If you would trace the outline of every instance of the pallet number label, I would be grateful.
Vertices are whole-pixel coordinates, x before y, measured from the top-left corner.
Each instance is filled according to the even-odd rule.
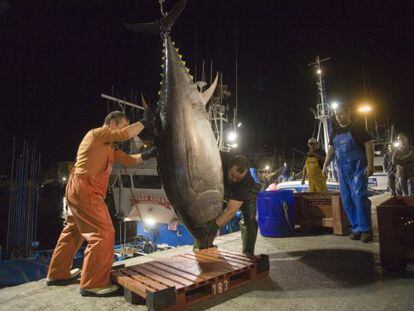
[[[229,286],[228,280],[225,280],[215,283],[212,284],[212,293],[213,295],[222,294],[222,293],[227,291]]]

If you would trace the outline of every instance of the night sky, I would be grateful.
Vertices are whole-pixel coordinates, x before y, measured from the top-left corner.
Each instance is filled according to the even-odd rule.
[[[174,28],[172,36],[193,74],[196,65],[200,74],[202,60],[213,61],[214,71],[219,70],[224,73],[224,83],[229,84],[234,95],[235,83],[236,34],[238,32],[239,90],[239,116],[244,128],[241,134],[254,133],[256,140],[272,148],[289,150],[293,147],[304,150],[307,138],[313,133],[314,121],[309,108],[315,107],[317,99],[316,78],[313,69],[307,66],[317,55],[333,58],[323,66],[328,100],[355,104],[365,99],[373,102],[378,121],[385,122],[387,115],[398,131],[405,131],[414,136],[413,96],[414,64],[414,4],[409,1],[277,1],[188,0],[187,7]],[[120,97],[130,98],[131,94],[143,92],[152,101],[156,100],[160,78],[161,46],[159,37],[131,32],[123,28],[122,23],[151,21],[160,17],[158,0],[88,1],[0,1],[0,10],[10,5],[9,9],[0,14],[0,45],[1,159],[0,172],[7,173],[9,168],[12,137],[37,141],[43,155],[44,163],[74,159],[79,142],[88,129],[100,126],[107,111],[106,102],[99,97],[101,93],[111,93],[112,85]],[[170,9],[176,0],[167,0],[166,5]],[[247,149],[252,142],[245,139],[243,148]]]

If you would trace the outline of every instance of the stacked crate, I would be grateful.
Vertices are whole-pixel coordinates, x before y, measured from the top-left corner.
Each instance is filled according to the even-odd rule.
[[[307,193],[299,193],[295,194],[295,210],[296,224],[300,226],[302,230],[308,232],[322,228],[332,228],[335,235],[343,235],[347,234],[348,220],[343,210],[339,192],[311,193],[305,192]]]
[[[414,262],[414,197],[394,197],[381,204],[377,207],[378,226],[381,266],[387,270],[404,270],[406,267],[408,262]]]

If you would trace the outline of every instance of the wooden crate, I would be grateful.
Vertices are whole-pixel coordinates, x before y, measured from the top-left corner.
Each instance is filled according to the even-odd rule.
[[[190,305],[224,293],[234,288],[267,275],[269,270],[269,258],[265,254],[255,258],[215,248],[210,248],[203,250],[177,255],[164,260],[151,261],[111,272],[112,279],[123,287],[125,300],[133,304],[145,302],[149,310],[181,310]]]
[[[377,206],[378,230],[380,249],[380,258],[382,267],[388,270],[404,270],[406,267],[408,262],[414,262],[414,197],[394,197]]]
[[[348,220],[343,210],[339,192],[311,193],[298,193],[294,195],[295,199],[295,212],[296,224],[300,225],[304,231],[311,231],[317,228],[332,228],[335,235],[343,235],[347,234],[347,228],[349,224]]]

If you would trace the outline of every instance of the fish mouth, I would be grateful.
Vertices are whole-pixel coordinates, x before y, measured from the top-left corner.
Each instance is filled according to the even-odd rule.
[[[216,236],[215,232],[214,234],[210,233],[211,234],[205,234],[201,236],[198,238],[196,238],[199,244],[199,249],[204,249],[209,248],[213,246],[213,244],[214,240]]]

